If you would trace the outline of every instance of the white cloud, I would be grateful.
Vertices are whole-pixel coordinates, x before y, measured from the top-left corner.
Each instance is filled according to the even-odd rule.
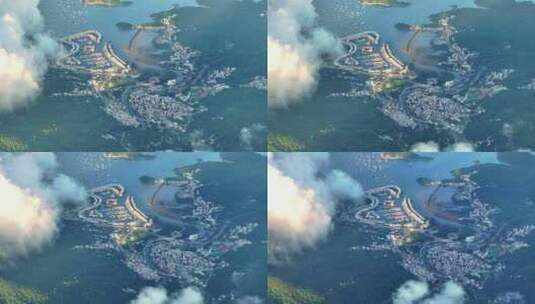
[[[440,148],[438,144],[432,141],[428,141],[430,142],[422,142],[414,144],[411,148],[411,151],[414,152],[420,152],[424,153],[431,152],[440,152]]]
[[[2,198],[0,204],[0,256],[9,257],[20,255],[26,255],[41,248],[51,242],[57,234],[59,218],[63,202],[85,202],[85,190],[69,177],[58,173],[58,165],[53,153],[28,153],[20,154],[2,153],[0,157],[0,194]]]
[[[236,304],[261,304],[265,302],[260,298],[255,296],[246,296],[236,300]]]
[[[393,304],[411,304],[422,299],[429,294],[429,287],[427,283],[418,281],[411,280],[404,283],[396,292],[393,297]]]
[[[465,292],[463,288],[459,285],[451,281],[447,281],[444,285],[441,291],[430,298],[425,300],[422,304],[460,304],[464,303],[465,297]]]
[[[169,295],[167,290],[162,287],[144,287],[140,292],[137,298],[130,302],[132,304],[203,304],[204,300],[202,294],[197,288],[191,287],[186,288],[182,290],[175,294]]]
[[[272,108],[285,107],[293,102],[299,101],[313,92],[317,86],[319,70],[322,64],[322,56],[342,53],[342,46],[339,40],[325,30],[316,26],[315,22],[317,15],[311,0],[269,0],[268,5],[268,105]]]
[[[0,192],[2,196],[2,202],[0,206],[0,257],[9,257],[16,254],[26,255],[31,251],[36,250],[53,239],[58,230],[57,223],[58,210],[53,207],[46,204],[37,196],[31,193],[29,190],[21,188],[15,185],[2,175],[0,175]]]
[[[44,32],[43,19],[38,8],[39,0],[0,0],[0,111],[9,111],[27,105],[39,93],[42,79],[48,68],[47,60],[61,52],[61,48],[49,35]]]
[[[422,142],[414,144],[411,148],[411,152],[419,152],[423,153],[432,152],[440,152],[441,150],[440,146],[436,142],[432,141]],[[475,150],[474,145],[468,142],[458,142],[446,147],[445,147],[443,151],[450,152],[474,152]]]
[[[316,190],[309,188],[302,188],[291,178],[285,175],[277,168],[270,164],[268,167],[268,222],[270,258],[286,258],[281,256],[300,251],[304,247],[310,247],[326,237],[331,228],[331,219],[330,212],[327,205],[321,201]]]
[[[171,300],[169,304],[201,304],[204,302],[203,297],[199,290],[195,288],[191,287],[182,290],[172,299]]]
[[[328,187],[333,195],[339,198],[343,198],[354,199],[360,197],[364,192],[361,186],[351,177],[347,174],[338,170],[334,170],[328,174],[325,181]]]
[[[462,304],[465,300],[465,291],[460,285],[452,281],[446,282],[437,292],[433,293],[430,289],[429,284],[426,282],[410,280],[404,283],[396,292],[393,296],[393,304]]]
[[[268,98],[269,106],[273,108],[286,106],[293,101],[298,101],[312,92],[316,86],[316,66],[308,62],[298,51],[288,44],[283,44],[268,36]]]
[[[261,124],[254,124],[247,127],[243,127],[240,131],[240,142],[241,146],[248,150],[253,150],[256,144],[260,138],[263,138],[266,131],[266,126]]]
[[[168,300],[168,294],[166,288],[156,287],[144,287],[141,291],[137,298],[130,303],[133,304],[165,304]]]
[[[450,146],[446,149],[447,151],[456,152],[473,152],[475,151],[474,147],[471,143],[465,142],[458,142],[460,143],[456,143]]]
[[[344,199],[358,199],[363,193],[361,186],[351,177],[342,171],[329,169],[329,153],[277,153],[268,155],[268,213],[269,255],[270,263],[276,263],[285,261],[295,254],[306,248],[314,247],[317,243],[325,239],[333,227],[332,219],[337,201]]]

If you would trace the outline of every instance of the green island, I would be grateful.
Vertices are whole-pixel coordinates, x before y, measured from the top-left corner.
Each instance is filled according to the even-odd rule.
[[[135,229],[129,234],[122,245],[126,247],[132,246],[146,239],[151,235],[151,231],[148,229]]]
[[[279,304],[314,304],[325,303],[325,299],[319,295],[315,292],[309,289],[300,288],[289,284],[277,278],[272,276],[268,276],[268,303]]]
[[[28,150],[28,147],[22,142],[16,138],[11,136],[3,135],[0,134],[0,150],[5,151],[21,151]]]
[[[299,151],[304,150],[305,145],[294,138],[287,135],[276,133],[268,133],[268,151]]]
[[[392,92],[398,91],[404,87],[407,82],[407,80],[402,78],[391,78],[385,83],[384,87],[383,92],[387,93]]]
[[[126,22],[118,22],[116,25],[120,30],[129,31],[134,29],[134,25],[130,23]]]
[[[41,293],[33,289],[28,288],[20,287],[3,279],[0,279],[0,304],[38,304],[47,302],[47,297]]]
[[[104,90],[111,90],[130,84],[134,82],[133,78],[128,76],[121,75],[119,76],[114,76],[107,82],[103,85]]]

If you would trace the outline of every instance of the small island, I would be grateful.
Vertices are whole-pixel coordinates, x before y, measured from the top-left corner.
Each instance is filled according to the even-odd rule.
[[[403,2],[394,0],[360,0],[360,1],[362,5],[371,6],[391,7],[394,6],[406,6],[411,5],[407,2]]]
[[[411,29],[412,25],[405,23],[396,23],[395,26],[395,28],[401,31],[403,31],[407,32],[411,31]]]
[[[419,177],[418,179],[417,177],[417,181],[421,186],[428,187],[433,187],[442,185],[442,181],[438,180],[434,180],[429,178],[423,177]]]
[[[83,0],[83,4],[90,6],[103,6],[107,7],[124,6],[128,6],[132,4],[132,2],[131,1],[121,0]]]
[[[156,178],[149,176],[144,176],[146,175],[139,177],[139,180],[142,184],[147,185],[155,185],[156,183]]]
[[[129,31],[134,29],[134,25],[130,23],[126,22],[118,22],[116,25],[119,30],[125,31]]]
[[[155,158],[156,158],[156,156],[152,154],[140,152],[106,152],[103,154],[104,158],[114,160],[151,160]]]
[[[395,160],[416,161],[429,161],[433,159],[432,157],[428,156],[420,155],[416,153],[412,152],[382,152],[379,157],[383,160]]]

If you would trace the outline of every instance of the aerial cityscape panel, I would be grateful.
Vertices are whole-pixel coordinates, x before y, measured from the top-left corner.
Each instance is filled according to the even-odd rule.
[[[265,151],[266,121],[266,2],[249,0],[133,0],[31,0],[0,1],[0,151],[157,151],[164,150]]]
[[[535,148],[535,141],[531,135],[534,129],[535,46],[531,37],[535,27],[535,2],[519,0],[446,0],[436,1],[414,0],[276,0],[268,2],[268,86],[269,124],[268,151],[435,151],[512,151]]]
[[[268,163],[268,303],[383,303],[402,304],[535,303],[533,284],[535,269],[530,265],[535,255],[535,154],[522,152],[504,153],[412,153],[271,153]]]
[[[0,154],[0,303],[19,304],[62,303],[189,304],[222,303],[257,304],[264,303],[266,290],[266,156],[254,153],[217,153],[213,152],[181,153],[170,152],[152,153],[133,153],[48,153]]]

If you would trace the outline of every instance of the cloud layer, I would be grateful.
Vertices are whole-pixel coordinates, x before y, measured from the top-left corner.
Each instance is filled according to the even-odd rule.
[[[162,287],[144,287],[141,291],[137,298],[129,303],[134,304],[203,304],[204,302],[203,296],[199,290],[193,287],[186,288],[175,294],[169,295],[167,290]]]
[[[441,152],[440,146],[436,142],[430,141],[428,142],[421,142],[414,144],[411,148],[411,152],[420,152],[424,153],[429,152]],[[446,147],[445,147],[443,151],[450,152],[474,152],[475,150],[474,145],[468,142],[458,142]]]
[[[270,263],[276,263],[287,261],[290,257],[306,248],[314,247],[317,243],[326,238],[333,226],[332,220],[337,202],[342,199],[358,199],[363,193],[360,184],[344,172],[329,169],[329,153],[278,153],[268,155],[268,215],[269,255]]]
[[[40,84],[48,67],[47,60],[61,51],[60,47],[49,35],[44,32],[43,19],[38,8],[39,0],[0,0],[0,111],[10,111],[26,105],[33,100],[40,90]]]
[[[0,194],[2,198],[0,205],[0,258],[9,258],[14,256],[25,255],[38,250],[52,241],[58,232],[58,224],[63,202],[85,202],[86,191],[68,176],[58,173],[58,164],[53,153],[32,153],[20,154],[2,153],[0,157]]]
[[[324,29],[316,26],[315,22],[317,15],[311,0],[269,0],[268,5],[268,103],[271,108],[285,107],[294,102],[299,101],[313,92],[316,88],[323,55],[334,55],[342,52],[342,46],[339,40]]]
[[[404,283],[396,292],[393,296],[393,304],[462,304],[465,300],[465,292],[463,288],[453,281],[449,281],[444,284],[438,292],[433,293],[426,282],[410,280]]]

